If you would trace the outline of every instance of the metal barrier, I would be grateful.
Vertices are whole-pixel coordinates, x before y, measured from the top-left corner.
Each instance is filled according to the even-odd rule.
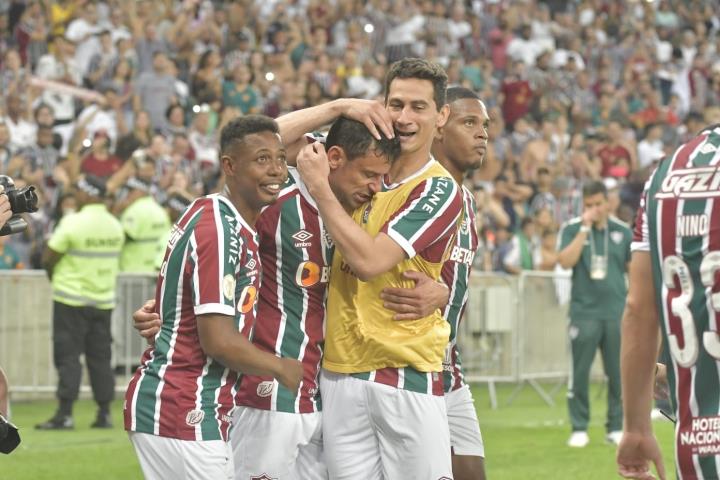
[[[0,366],[8,373],[14,397],[44,394],[55,391],[57,382],[52,353],[52,293],[51,286],[44,271],[13,270],[0,272]],[[116,390],[124,392],[132,372],[146,346],[145,342],[132,328],[131,315],[145,300],[154,296],[156,276],[152,275],[134,275],[120,274],[117,284],[117,304],[112,317],[113,350],[112,361],[117,374]],[[84,369],[81,391],[88,392],[89,386]]]
[[[564,383],[570,371],[569,350],[567,335],[567,312],[570,288],[570,276],[548,272],[524,272],[518,276],[481,273],[472,273],[468,304],[464,318],[460,326],[458,340],[467,381],[488,383],[492,407],[497,407],[495,382],[518,383],[517,393],[527,383],[548,403],[552,405],[554,392]],[[51,288],[44,271],[0,271],[0,363],[10,378],[14,394],[45,394],[55,391],[57,381],[52,355],[52,305]],[[118,391],[123,391],[146,346],[145,342],[132,327],[131,315],[145,300],[154,296],[156,276],[120,274],[117,284],[117,304],[112,317],[113,349],[112,361],[118,376],[116,384]],[[544,391],[538,380],[557,380],[556,387],[549,393]],[[595,362],[594,376],[601,375],[600,362]],[[82,391],[90,391],[84,376]]]

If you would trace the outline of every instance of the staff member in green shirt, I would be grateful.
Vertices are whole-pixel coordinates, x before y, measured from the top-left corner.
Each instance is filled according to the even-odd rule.
[[[115,303],[115,288],[124,236],[121,224],[108,210],[103,200],[105,193],[104,181],[96,177],[88,176],[79,180],[76,186],[78,203],[82,207],[78,212],[63,217],[49,241],[44,260],[53,288],[53,337],[54,359],[59,379],[57,394],[60,408],[51,419],[36,426],[39,430],[73,429],[72,406],[78,395],[82,372],[79,357],[84,352],[94,398],[100,408],[92,428],[108,428],[112,426],[109,409],[114,393],[114,377],[111,365],[111,313]]]
[[[573,432],[567,443],[572,447],[585,447],[589,442],[587,431],[589,416],[588,384],[591,366],[599,345],[601,351],[605,373],[608,378],[608,406],[606,428],[608,442],[618,444],[622,434],[622,411],[619,363],[620,341],[620,321],[624,308],[627,290],[625,277],[630,256],[631,231],[626,224],[609,215],[609,207],[606,188],[602,182],[594,181],[583,186],[583,199],[584,211],[582,216],[569,221],[561,228],[558,261],[563,268],[572,269],[572,282],[569,332],[572,354],[572,369],[568,391],[568,407]]]
[[[171,228],[170,219],[166,211],[153,197],[150,192],[151,186],[149,182],[137,177],[131,177],[126,184],[130,192],[128,196],[134,198],[131,202],[120,214],[120,221],[126,234],[126,240],[122,250],[120,262],[121,272],[144,273],[155,273],[155,260],[157,256],[157,245],[159,240],[167,235]]]

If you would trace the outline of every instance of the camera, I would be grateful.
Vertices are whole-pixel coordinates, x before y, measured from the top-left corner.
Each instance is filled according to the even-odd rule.
[[[4,187],[4,194],[7,195],[13,215],[0,230],[0,236],[15,234],[23,231],[28,227],[27,223],[21,216],[22,213],[32,213],[38,211],[38,199],[34,186],[29,186],[19,189],[16,188],[14,182],[11,177],[4,175],[0,175],[0,186]]]
[[[0,414],[0,453],[9,454],[20,444],[21,440],[16,426],[8,421]]]

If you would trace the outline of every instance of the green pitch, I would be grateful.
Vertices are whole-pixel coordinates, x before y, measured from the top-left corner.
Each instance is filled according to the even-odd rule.
[[[509,480],[535,478],[605,480],[620,477],[615,474],[614,447],[604,443],[604,419],[605,401],[599,386],[594,386],[591,395],[592,423],[589,433],[592,442],[585,449],[569,449],[565,445],[569,432],[563,390],[555,396],[556,407],[549,407],[527,386],[511,406],[504,405],[514,386],[498,387],[499,410],[490,410],[486,386],[476,386],[474,392],[486,449],[486,467],[489,480]],[[13,420],[21,428],[22,444],[10,455],[0,455],[0,477],[4,480],[27,480],[138,479],[142,477],[133,449],[122,427],[121,399],[114,404],[113,419],[116,427],[108,431],[89,429],[95,413],[94,405],[89,401],[81,401],[75,407],[76,430],[69,432],[40,432],[33,429],[34,424],[46,420],[54,412],[54,402],[14,402],[13,407]],[[656,434],[663,448],[666,467],[672,472],[672,424],[665,421],[655,423]]]

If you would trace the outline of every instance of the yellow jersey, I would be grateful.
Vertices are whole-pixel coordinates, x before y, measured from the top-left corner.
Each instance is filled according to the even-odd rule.
[[[353,219],[374,238],[383,231],[400,245],[408,257],[391,269],[367,282],[360,281],[345,262],[340,251],[335,251],[331,272],[327,312],[327,327],[323,365],[328,370],[341,373],[365,372],[388,367],[400,368],[409,366],[421,372],[440,372],[451,328],[438,309],[428,317],[413,321],[397,321],[393,319],[394,312],[384,308],[380,293],[384,287],[414,287],[414,282],[403,278],[403,272],[410,270],[418,271],[436,280],[440,278],[442,267],[455,236],[462,210],[462,197],[460,188],[448,172],[432,158],[423,168],[399,184],[389,186],[387,190],[376,194],[371,201],[353,212]]]

